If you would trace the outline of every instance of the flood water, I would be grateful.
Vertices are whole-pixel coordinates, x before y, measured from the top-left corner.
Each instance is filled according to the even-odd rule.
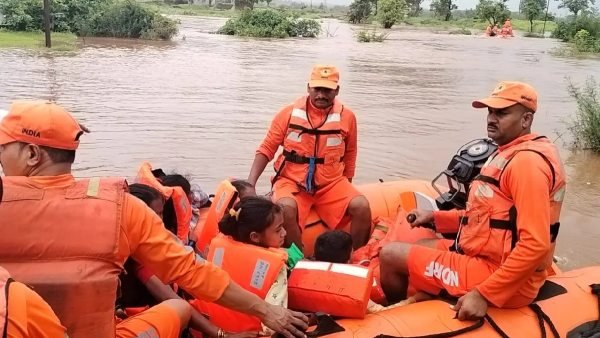
[[[600,60],[559,58],[549,53],[562,44],[552,39],[505,39],[443,34],[395,28],[385,43],[358,44],[353,37],[354,27],[335,20],[323,20],[323,27],[329,35],[316,39],[259,40],[209,34],[225,22],[222,18],[181,17],[181,34],[171,43],[153,43],[86,38],[84,47],[75,53],[44,54],[15,50],[0,50],[0,108],[6,109],[13,99],[53,99],[69,108],[93,133],[84,136],[75,166],[76,176],[117,175],[133,177],[141,161],[148,160],[156,166],[190,175],[208,191],[212,191],[220,180],[229,177],[247,177],[255,152],[274,114],[283,106],[304,93],[311,66],[315,63],[334,63],[341,71],[341,100],[356,112],[359,125],[359,153],[355,183],[414,178],[429,180],[445,167],[457,149],[469,140],[486,136],[485,112],[470,107],[471,100],[487,95],[500,79],[520,80],[530,83],[540,91],[539,107],[533,128],[560,144],[569,177],[558,250],[562,266],[567,268],[600,263],[600,227],[598,221],[600,202],[600,157],[588,153],[567,151],[569,138],[565,123],[577,108],[567,91],[568,78],[581,85],[589,74],[600,78]],[[270,164],[260,182],[263,192],[268,188],[267,178],[273,172]]]

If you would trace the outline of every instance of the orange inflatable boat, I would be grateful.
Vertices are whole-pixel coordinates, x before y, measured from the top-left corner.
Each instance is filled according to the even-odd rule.
[[[517,309],[489,308],[486,318],[475,322],[459,321],[450,306],[456,300],[440,299],[411,304],[363,316],[360,312],[344,314],[355,318],[337,319],[317,312],[332,308],[330,303],[310,301],[310,309],[296,309],[316,312],[317,325],[313,325],[307,333],[307,337],[356,338],[437,337],[531,337],[600,338],[600,283],[600,266],[589,267],[562,273],[554,264],[553,274],[542,287],[534,303],[530,306]],[[488,140],[476,140],[462,147],[449,164],[448,168],[431,182],[416,180],[382,182],[357,186],[370,202],[375,225],[371,237],[373,249],[366,245],[364,254],[371,263],[368,267],[361,266],[343,269],[327,263],[325,268],[311,266],[322,262],[313,262],[300,268],[300,274],[309,274],[311,269],[331,277],[333,273],[348,273],[358,277],[372,278],[376,281],[377,268],[374,264],[380,245],[377,241],[397,240],[412,241],[432,235],[432,232],[415,235],[404,220],[404,214],[414,208],[429,209],[464,208],[469,184],[491,153],[495,152],[495,145]],[[314,278],[313,284],[319,284],[319,288],[307,287],[305,278],[289,279],[290,298],[289,307],[303,303],[294,301],[293,296],[303,301],[308,299],[305,288],[322,293],[319,299],[328,299],[326,295],[334,295],[339,298],[345,295],[350,298],[344,304],[353,302],[364,307],[368,295],[373,300],[373,293],[347,292],[338,288],[339,278]],[[208,220],[218,218],[228,206],[232,205],[237,197],[226,182],[222,182],[205,223],[196,228],[199,237],[218,232],[216,223],[209,223]],[[303,233],[305,257],[312,256],[315,240],[318,235],[329,230],[313,210]],[[439,187],[434,183],[444,175],[448,178],[448,187]],[[385,219],[389,227],[385,229],[377,229],[377,218]],[[359,289],[367,290],[372,283],[368,282]],[[387,231],[395,231],[399,236],[391,235]],[[205,236],[209,242],[214,236]],[[359,287],[356,282],[348,284]],[[299,275],[297,269],[291,273]],[[339,299],[331,302],[343,302]],[[372,290],[377,288],[373,283]]]
[[[594,266],[571,271],[550,277],[538,295],[537,301],[531,306],[518,309],[505,309],[489,308],[487,317],[478,322],[460,321],[454,318],[456,313],[450,307],[452,301],[436,300],[426,301],[367,315],[364,319],[343,319],[335,321],[330,317],[322,317],[317,328],[317,335],[335,338],[360,338],[425,337],[509,337],[513,338],[556,337],[572,338],[579,337],[600,337],[599,304],[600,284],[594,284],[600,282],[600,267]]]

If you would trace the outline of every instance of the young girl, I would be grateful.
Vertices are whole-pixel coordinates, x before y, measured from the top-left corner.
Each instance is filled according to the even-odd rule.
[[[265,198],[256,196],[249,196],[241,199],[222,219],[219,223],[219,230],[224,234],[230,236],[237,241],[267,248],[280,248],[283,244],[286,234],[283,224],[283,213],[280,206]]]
[[[286,232],[283,225],[283,213],[281,207],[268,199],[262,197],[251,196],[243,198],[231,209],[224,216],[219,223],[219,228],[220,232],[232,238],[236,241],[257,246],[264,248],[281,248],[284,243]],[[284,265],[264,300],[272,304],[287,307],[288,292],[287,291],[287,267]],[[262,325],[264,334],[273,334],[266,326]]]

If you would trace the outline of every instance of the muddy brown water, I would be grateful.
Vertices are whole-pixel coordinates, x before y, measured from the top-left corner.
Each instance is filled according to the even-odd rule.
[[[212,191],[221,178],[247,176],[256,148],[264,136],[271,119],[280,107],[303,94],[311,66],[317,62],[333,63],[341,69],[341,100],[356,112],[359,124],[359,151],[355,183],[414,178],[429,180],[445,167],[456,150],[467,141],[486,135],[485,113],[470,108],[470,100],[486,95],[500,79],[526,80],[538,89],[540,95],[539,108],[534,123],[535,130],[550,137],[560,145],[568,173],[569,185],[563,214],[558,249],[562,267],[570,268],[600,263],[600,228],[598,221],[600,202],[600,157],[589,153],[568,151],[566,123],[577,107],[567,92],[567,78],[580,85],[591,74],[600,80],[600,60],[560,58],[549,52],[564,45],[553,39],[507,39],[441,34],[421,30],[395,29],[384,43],[357,43],[352,35],[357,28],[334,20],[322,21],[327,36],[316,39],[265,40],[241,38],[212,34],[225,20],[217,18],[181,17],[181,34],[171,43],[86,38],[80,51],[63,54],[43,54],[11,49],[0,50],[0,108],[6,109],[11,100],[39,98],[55,100],[69,108],[93,133],[84,136],[75,167],[76,176],[112,175],[133,176],[141,161],[146,160],[158,166],[190,175],[208,191]],[[260,183],[262,191],[268,190],[267,177],[273,172],[270,164]]]

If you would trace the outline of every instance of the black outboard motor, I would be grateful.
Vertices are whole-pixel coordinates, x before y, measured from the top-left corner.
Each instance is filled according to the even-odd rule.
[[[482,167],[493,153],[497,150],[498,146],[490,139],[485,138],[483,139],[476,139],[464,145],[458,150],[457,154],[453,157],[446,170],[440,173],[432,182],[432,187],[441,195],[436,200],[437,205],[440,210],[461,209],[465,209],[471,181],[480,173]],[[449,191],[442,193],[435,183],[444,175],[446,175]]]

